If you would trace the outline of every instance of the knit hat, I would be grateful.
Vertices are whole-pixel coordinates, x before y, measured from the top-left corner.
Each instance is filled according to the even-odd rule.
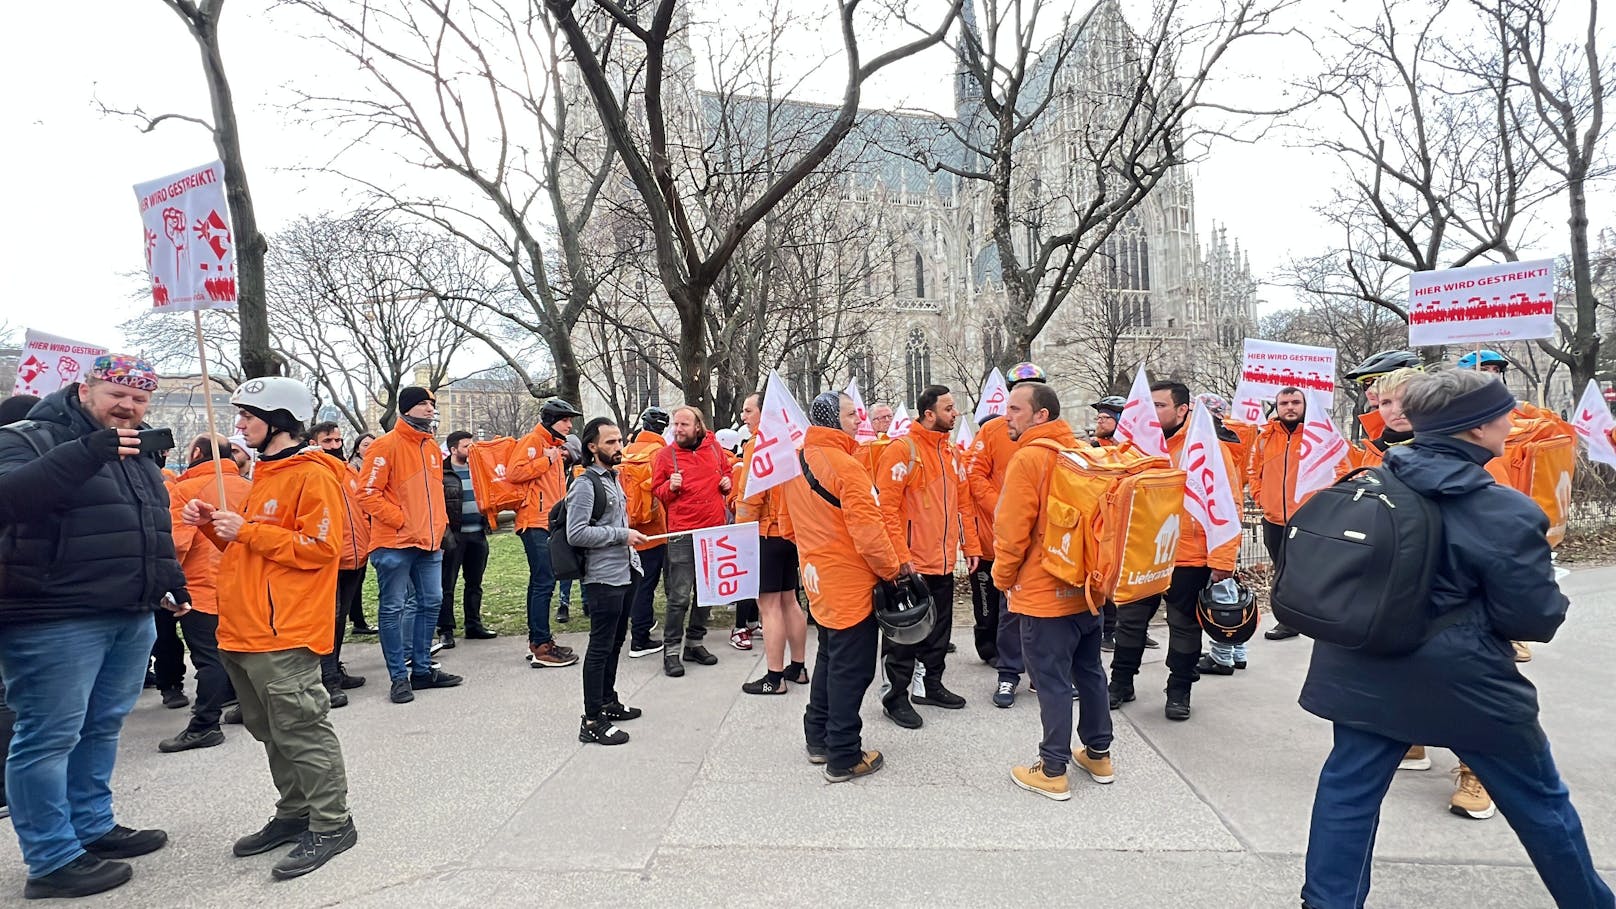
[[[1411,413],[1407,415],[1416,432],[1446,435],[1453,435],[1486,424],[1510,412],[1518,405],[1513,395],[1501,381],[1492,381],[1456,398],[1440,412],[1416,416]]]
[[[811,402],[809,418],[812,425],[840,430],[842,427],[840,419],[840,396],[833,392],[826,392],[819,395]]]
[[[435,399],[431,392],[421,386],[409,386],[400,390],[398,397],[398,413],[405,414],[424,401],[431,401],[435,404]]]
[[[115,354],[105,354],[96,359],[88,375],[95,379],[147,392],[155,392],[158,387],[158,376],[154,368],[148,361],[131,355]]]

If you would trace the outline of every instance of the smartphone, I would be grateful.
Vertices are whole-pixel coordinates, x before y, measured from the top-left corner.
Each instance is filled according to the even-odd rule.
[[[138,433],[139,443],[139,452],[143,456],[172,450],[175,446],[174,437],[171,429],[157,429],[143,430]]]

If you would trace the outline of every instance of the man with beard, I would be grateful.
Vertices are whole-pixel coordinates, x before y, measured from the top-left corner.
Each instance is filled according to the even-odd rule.
[[[971,501],[968,481],[950,436],[958,416],[950,389],[939,384],[925,387],[916,403],[920,416],[907,434],[888,445],[875,470],[877,497],[890,540],[900,560],[903,574],[919,573],[928,585],[935,611],[931,633],[917,645],[885,644],[884,668],[890,687],[883,705],[885,714],[902,728],[919,729],[924,723],[911,704],[909,690],[917,660],[924,665],[924,695],[914,696],[914,703],[951,709],[963,709],[967,700],[944,687],[946,648],[951,633],[955,566],[963,543],[968,571],[976,572],[981,551],[973,522],[963,520]]]
[[[722,525],[727,519],[725,496],[732,486],[731,465],[733,459],[719,445],[715,437],[707,430],[702,412],[688,405],[675,409],[672,420],[674,443],[659,450],[653,461],[652,493],[665,505],[669,533],[679,534],[668,543],[666,591],[667,599],[663,637],[665,674],[674,678],[686,674],[681,661],[713,666],[718,661],[702,644],[711,610],[709,606],[693,605],[696,569],[693,542],[687,531]]]

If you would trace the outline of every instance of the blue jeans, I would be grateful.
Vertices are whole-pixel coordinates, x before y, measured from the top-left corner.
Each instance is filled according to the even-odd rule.
[[[1302,898],[1313,909],[1361,909],[1369,892],[1373,849],[1382,801],[1410,744],[1338,724],[1334,728],[1334,746],[1321,771],[1313,809]],[[1582,826],[1546,744],[1541,750],[1506,753],[1455,752],[1477,775],[1514,830],[1556,904],[1563,909],[1612,909],[1616,900],[1593,867]]]
[[[1218,664],[1226,667],[1247,661],[1247,645],[1243,643],[1239,644],[1230,644],[1214,641],[1210,641],[1209,653],[1212,660]]]
[[[554,576],[549,553],[549,530],[541,528],[531,528],[517,532],[523,543],[530,574],[527,589],[526,606],[530,645],[540,645],[550,642],[553,638],[550,628],[550,609],[557,582]]]
[[[20,848],[31,877],[46,876],[84,853],[82,844],[95,841],[115,826],[110,784],[122,725],[140,694],[156,633],[151,613],[140,612],[9,626],[0,630],[0,667],[6,687],[6,701],[17,717],[5,770],[7,795]]]
[[[425,674],[430,672],[430,649],[434,639],[442,598],[442,552],[410,548],[399,549],[383,548],[370,553],[370,561],[377,571],[379,591],[378,618],[379,637],[390,679],[394,681],[407,679],[411,671],[406,665],[406,660],[412,661],[414,673]]]

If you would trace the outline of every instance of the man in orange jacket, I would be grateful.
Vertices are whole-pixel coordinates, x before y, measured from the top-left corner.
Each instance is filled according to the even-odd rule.
[[[1198,677],[1196,665],[1200,655],[1202,632],[1196,616],[1197,596],[1209,583],[1232,577],[1241,541],[1238,535],[1209,553],[1205,532],[1186,509],[1178,513],[1178,540],[1171,584],[1167,592],[1130,604],[1119,604],[1116,643],[1111,666],[1110,705],[1113,710],[1135,699],[1134,682],[1142,661],[1145,631],[1150,620],[1165,601],[1170,635],[1166,662],[1169,673],[1165,714],[1169,720],[1182,721],[1190,718],[1190,689]],[[1190,389],[1176,381],[1157,381],[1150,386],[1170,461],[1178,464],[1184,445],[1191,405]],[[1228,443],[1218,446],[1225,463],[1226,476],[1233,487],[1241,476]]]
[[[379,593],[378,618],[381,646],[391,681],[390,699],[397,704],[414,701],[413,691],[457,686],[463,678],[431,668],[431,651],[442,600],[442,542],[447,526],[442,475],[442,455],[434,435],[436,416],[435,400],[427,389],[410,385],[398,394],[399,416],[391,430],[373,442],[366,452],[360,503],[371,519],[371,564],[377,569]],[[406,605],[413,591],[414,607],[406,616]]]
[[[995,533],[994,585],[1006,595],[1009,609],[1021,617],[1024,659],[1037,681],[1043,738],[1037,763],[1012,768],[1012,780],[1021,788],[1057,800],[1069,800],[1068,763],[1074,761],[1098,783],[1109,784],[1114,777],[1110,751],[1113,736],[1105,672],[1101,662],[1102,618],[1088,607],[1083,590],[1066,584],[1046,570],[1039,551],[1047,523],[1044,494],[1059,453],[1037,442],[1043,440],[1066,449],[1079,444],[1069,425],[1061,418],[1058,394],[1045,383],[1022,384],[1010,393],[1005,419],[1011,439],[1019,445],[1005,476]],[[1072,747],[1074,692],[1079,702],[1078,736],[1084,748],[1077,752]]]
[[[345,640],[348,615],[362,615],[361,600],[370,547],[370,520],[359,504],[358,497],[362,484],[358,471],[348,465],[341,428],[335,422],[324,422],[311,427],[310,436],[313,444],[343,465],[342,484],[345,528],[338,574],[335,626],[332,652],[322,660],[322,676],[334,709],[346,706],[349,699],[346,691],[363,686],[366,680],[363,676],[349,675],[341,661],[341,653]]]
[[[264,745],[272,777],[280,795],[275,815],[262,829],[235,842],[236,856],[258,855],[292,842],[295,847],[273,867],[273,877],[286,880],[312,872],[357,842],[357,832],[347,806],[347,782],[342,750],[329,718],[329,696],[322,682],[320,660],[333,643],[332,614],[343,530],[341,464],[319,450],[301,450],[304,423],[313,413],[313,401],[300,382],[283,376],[248,379],[231,397],[239,412],[235,427],[261,455],[244,512],[225,511],[197,497],[182,508],[183,522],[197,528],[223,550],[219,568],[219,649],[238,697],[244,725]]]
[[[787,514],[791,515],[791,535],[800,555],[801,577],[818,630],[817,660],[803,722],[809,762],[824,765],[824,776],[831,782],[840,782],[877,772],[884,762],[880,752],[863,748],[859,710],[874,676],[880,630],[873,612],[872,593],[878,581],[898,578],[900,565],[870,487],[868,475],[855,459],[857,413],[850,397],[826,392],[810,403],[810,424],[800,455],[805,474],[782,484]]]
[[[507,480],[523,489],[523,500],[516,512],[515,529],[523,544],[529,568],[529,579],[526,592],[526,609],[529,639],[528,663],[533,668],[562,668],[576,664],[579,658],[572,649],[554,641],[550,625],[550,608],[557,584],[549,556],[549,513],[564,497],[567,485],[568,437],[572,432],[573,419],[584,415],[569,403],[560,399],[551,399],[541,407],[539,425],[516,443],[507,471]]]
[[[924,694],[913,697],[916,704],[961,710],[967,701],[943,685],[947,646],[951,633],[955,567],[963,544],[969,571],[976,571],[981,552],[973,521],[962,520],[971,505],[968,481],[950,437],[958,415],[949,388],[934,384],[923,389],[915,405],[920,415],[906,435],[892,441],[883,452],[875,472],[877,496],[889,537],[906,574],[920,573],[930,591],[934,610],[932,632],[918,645],[886,643],[883,663],[889,688],[882,703],[886,716],[901,727],[917,730],[924,722],[910,703],[910,687],[917,660],[924,665]]]
[[[226,740],[219,723],[224,705],[237,699],[220,657],[218,641],[219,609],[217,582],[221,551],[198,533],[197,528],[181,521],[184,506],[194,498],[238,514],[244,510],[251,486],[228,455],[221,462],[226,500],[220,504],[213,460],[230,449],[224,436],[201,435],[188,448],[187,470],[169,486],[174,545],[192,600],[192,609],[178,618],[197,677],[197,692],[187,729],[158,745],[164,754],[216,746]]]
[[[662,434],[669,426],[670,416],[662,407],[650,406],[640,414],[641,430],[633,441],[624,448],[624,464],[619,469],[619,479],[624,488],[630,516],[630,528],[647,537],[659,537],[667,533],[667,518],[663,505],[651,492],[651,463],[657,451],[668,444]],[[634,591],[630,612],[630,629],[629,658],[637,659],[662,653],[663,643],[650,637],[655,621],[654,607],[655,595],[666,564],[667,544],[666,539],[655,539],[635,546],[641,561],[643,576]],[[635,515],[643,516],[643,520],[635,521]]]

